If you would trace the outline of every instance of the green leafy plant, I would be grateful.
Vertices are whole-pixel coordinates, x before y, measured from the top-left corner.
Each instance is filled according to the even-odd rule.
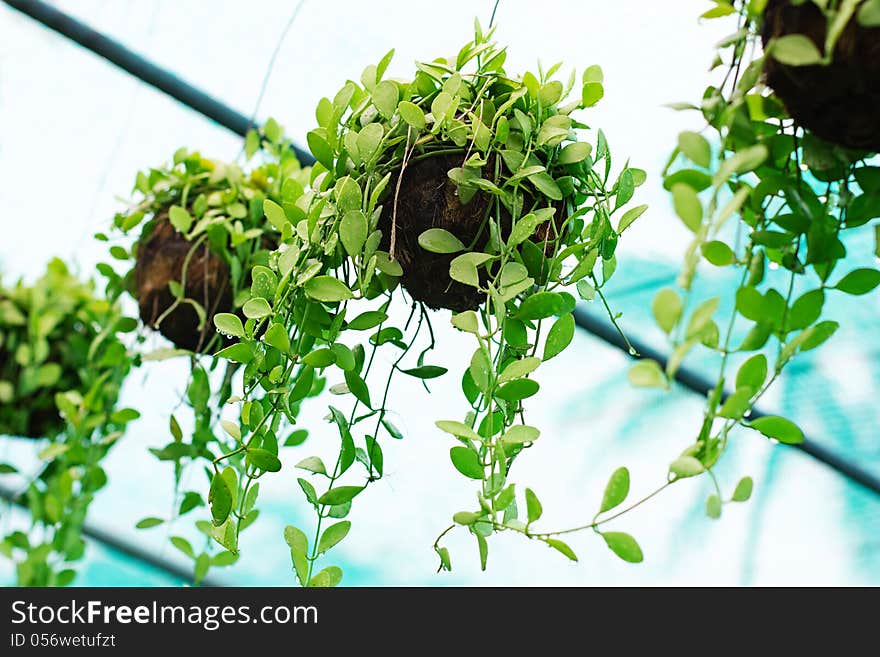
[[[291,238],[292,226],[277,213],[296,213],[309,175],[298,163],[280,126],[271,119],[261,131],[248,134],[244,155],[248,161],[262,149],[263,161],[246,171],[236,164],[204,159],[199,153],[180,148],[167,168],[155,168],[137,175],[134,190],[143,198],[115,217],[113,237],[99,233],[99,240],[130,243],[129,233],[140,227],[140,234],[129,249],[115,242],[110,248],[111,257],[134,265],[121,275],[108,263],[97,266],[108,281],[108,294],[113,298],[127,292],[137,300],[144,325],[168,337],[177,348],[160,348],[143,356],[145,362],[181,356],[190,360],[190,374],[182,404],[188,409],[186,419],[178,410],[169,419],[170,443],[151,450],[155,457],[174,466],[175,515],[170,521],[205,506],[205,496],[198,490],[184,490],[181,482],[187,468],[201,463],[210,465],[237,446],[238,434],[219,416],[231,395],[232,383],[243,359],[212,359],[202,354],[215,352],[243,334],[251,316],[261,311],[260,294],[267,294],[275,275],[268,267],[270,254],[281,241]],[[237,533],[256,519],[257,511],[242,510],[232,534],[222,524],[200,521],[195,524],[206,536],[206,549],[198,551],[182,536],[170,536],[171,544],[194,561],[194,582],[200,582],[212,566],[230,566],[237,558]],[[243,477],[250,464],[242,458],[225,458],[227,478]],[[217,509],[231,502],[214,482],[207,497]],[[140,520],[136,526],[145,529],[162,525],[167,519],[153,516]],[[212,555],[213,538],[226,550]],[[212,373],[225,363],[226,367],[212,381]],[[234,356],[235,348],[219,353]]]
[[[92,284],[79,281],[60,260],[50,261],[46,273],[31,286],[20,281],[12,287],[0,286],[0,433],[39,440],[41,468],[32,475],[21,473],[12,464],[0,463],[0,476],[18,486],[30,512],[31,525],[27,531],[15,530],[0,541],[0,552],[16,562],[19,586],[62,586],[72,583],[76,573],[71,564],[82,557],[85,545],[80,532],[91,501],[108,480],[100,462],[124,432],[126,425],[140,415],[133,409],[116,407],[120,387],[133,362],[119,334],[133,332],[137,321],[123,316],[117,306],[95,295]]]
[[[301,400],[321,390],[324,375],[338,379],[328,391],[341,397],[326,417],[338,435],[339,448],[330,462],[316,455],[300,460],[298,484],[316,519],[311,533],[290,525],[284,532],[298,580],[308,586],[334,586],[342,580],[339,566],[320,567],[321,558],[349,534],[351,503],[384,473],[383,441],[403,437],[389,419],[389,391],[395,374],[426,381],[446,375],[449,364],[428,361],[435,342],[428,307],[453,309],[452,325],[473,337],[475,350],[464,364],[461,385],[470,410],[460,420],[439,420],[436,425],[452,438],[451,465],[478,487],[476,509],[455,514],[455,522],[473,533],[485,568],[488,535],[509,530],[543,542],[575,560],[574,552],[555,535],[534,532],[542,507],[533,491],[525,489],[526,519],[520,520],[510,467],[539,436],[539,430],[525,423],[526,400],[538,392],[535,370],[565,349],[573,338],[575,297],[564,289],[575,286],[583,299],[604,298],[603,288],[616,269],[615,251],[620,235],[646,208],[625,209],[646,173],[627,164],[615,178],[606,136],[599,130],[595,147],[579,138],[587,127],[572,114],[597,103],[604,94],[602,70],[595,65],[564,83],[553,79],[560,65],[512,79],[502,69],[506,55],[477,24],[475,37],[453,57],[420,64],[413,80],[385,79],[393,51],[316,107],[318,126],[307,135],[315,159],[309,189],[293,203],[264,202],[264,212],[282,231],[281,243],[252,283],[242,322],[234,314],[216,314],[214,324],[237,340],[215,356],[244,366],[241,393],[229,398],[239,417],[222,423],[234,447],[214,460],[209,497],[213,536],[233,554],[238,549],[238,532],[255,512],[259,478],[282,468],[279,447],[300,444],[307,434],[298,427],[283,444],[278,431],[296,420]],[[388,314],[393,294],[402,284],[413,301],[408,321],[397,327]],[[610,547],[633,562],[641,558],[637,544],[625,534],[605,534]],[[450,552],[438,542],[435,546],[443,569],[451,569]],[[603,505],[603,511],[617,505],[617,487]],[[576,99],[566,100],[576,85]]]
[[[828,74],[821,67],[842,66],[844,76],[862,75],[861,63],[839,54],[843,38],[855,44],[866,24],[876,25],[875,2],[718,2],[703,17],[709,19],[735,15],[740,29],[720,43],[715,65],[723,71],[722,84],[707,88],[699,105],[679,104],[675,108],[699,113],[707,125],[699,132],[681,132],[663,181],[671,194],[675,211],[693,235],[678,282],[680,289],[660,290],[652,305],[657,324],[670,338],[674,350],[664,371],[656,362],[644,360],[634,364],[629,376],[635,384],[667,388],[678,367],[695,351],[716,357],[718,376],[692,444],[670,465],[669,481],[704,475],[711,479],[715,489],[706,502],[707,515],[719,518],[724,503],[748,500],[753,482],[746,476],[727,495],[712,472],[736,428],[745,427],[782,443],[800,443],[805,435],[792,420],[779,416],[752,417],[752,410],[793,359],[820,346],[836,332],[839,322],[824,317],[826,299],[832,294],[864,295],[880,285],[880,271],[870,266],[841,271],[854,260],[866,260],[880,252],[852,254],[844,242],[848,233],[868,229],[880,214],[880,168],[872,163],[873,153],[825,141],[789,114],[783,101],[767,83],[773,81],[779,63],[806,69],[785,74]],[[819,26],[828,46],[822,56],[807,56],[817,34],[773,36],[779,14],[793,8],[809,18],[789,22],[789,27]],[[730,271],[730,288],[718,296],[700,300],[693,291],[699,267],[704,261],[713,267]],[[844,142],[855,134],[846,128],[839,135]],[[804,111],[807,98],[799,98],[798,109]],[[762,37],[768,52],[759,57]],[[827,102],[820,89],[818,103]]]

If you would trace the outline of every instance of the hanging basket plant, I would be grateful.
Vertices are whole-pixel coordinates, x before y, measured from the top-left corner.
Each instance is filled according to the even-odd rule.
[[[307,190],[298,185],[290,198],[263,197],[261,206],[268,222],[279,230],[278,248],[251,272],[251,285],[240,294],[241,311],[214,314],[216,329],[235,340],[214,355],[240,369],[242,376],[212,390],[204,372],[196,368],[188,390],[189,401],[203,419],[190,439],[173,417],[168,454],[184,452],[210,460],[208,484],[181,501],[181,514],[208,502],[211,520],[197,520],[197,527],[224,549],[219,554],[195,549],[191,542],[175,536],[175,545],[193,559],[197,580],[213,565],[229,564],[238,557],[240,532],[258,517],[259,478],[292,466],[284,450],[301,445],[311,431],[326,435],[326,428],[295,426],[301,403],[325,388],[338,397],[327,413],[338,447],[328,461],[326,454],[295,458],[304,503],[315,512],[312,528],[286,527],[284,534],[300,584],[333,587],[343,575],[335,564],[321,568],[324,555],[349,534],[351,505],[385,470],[382,443],[404,437],[392,421],[392,379],[400,375],[427,383],[459,365],[466,410],[459,419],[437,418],[438,433],[450,439],[450,466],[476,485],[475,508],[455,513],[455,523],[474,536],[484,568],[489,536],[510,531],[545,543],[573,560],[576,554],[553,533],[534,530],[542,508],[533,490],[516,490],[510,468],[539,437],[539,429],[526,423],[529,401],[540,390],[535,370],[569,346],[574,334],[575,287],[582,298],[604,297],[603,287],[615,272],[617,239],[647,206],[627,207],[646,173],[626,165],[613,177],[609,144],[600,130],[589,143],[578,112],[597,103],[604,93],[602,71],[595,65],[564,83],[554,78],[561,64],[513,78],[504,73],[505,54],[477,24],[475,37],[455,56],[418,64],[413,80],[386,79],[393,51],[317,106],[318,127],[307,135],[316,160]],[[436,343],[431,322],[449,315],[433,315],[428,309],[452,309],[451,325],[473,337],[474,352],[463,359],[445,350],[432,356]],[[623,558],[638,562],[642,554],[632,537],[610,531],[605,540]],[[402,287],[410,319],[398,326],[389,307]],[[435,547],[443,569],[451,569],[451,557],[439,538]],[[274,187],[287,191],[290,173],[281,168]],[[154,526],[173,518],[146,518],[140,526]]]
[[[107,476],[100,464],[112,446],[121,436],[127,424],[139,416],[136,410],[115,408],[121,386],[133,361],[119,335],[135,330],[136,321],[122,316],[116,306],[96,295],[92,285],[77,280],[60,260],[51,261],[45,274],[32,286],[20,282],[10,287],[0,287],[0,434],[39,440],[41,468],[34,474],[20,473],[13,464],[0,463],[0,477],[21,490],[17,498],[27,502],[32,524],[28,531],[14,530],[0,541],[0,553],[16,562],[19,586],[59,586],[71,583],[76,573],[70,566],[83,555],[85,545],[79,533],[94,495],[106,484]]]
[[[245,173],[238,165],[205,159],[198,153],[180,149],[174,156],[171,166],[138,173],[135,189],[144,198],[114,218],[114,227],[124,234],[139,229],[140,235],[130,249],[117,245],[110,252],[115,258],[133,261],[133,267],[121,280],[106,264],[101,270],[137,300],[141,319],[146,326],[158,331],[180,349],[196,352],[211,352],[218,343],[212,319],[218,313],[239,312],[243,302],[242,293],[250,284],[253,267],[268,264],[268,255],[279,243],[280,229],[267,222],[263,214],[263,203],[268,197],[282,203],[285,191],[281,189],[279,171],[280,167],[300,168],[291,153],[273,163]],[[291,188],[298,185],[296,171],[287,174],[289,197]],[[271,136],[280,139],[280,130],[271,124],[266,128]],[[251,141],[248,146],[248,156],[260,145]]]
[[[876,152],[880,150],[880,49],[880,2],[873,0],[766,0],[752,3],[751,15],[746,17],[745,30],[760,30],[760,38],[767,55],[762,62],[766,82],[784,104],[789,115],[818,137],[847,148]],[[760,5],[766,5],[761,13]]]
[[[651,306],[658,326],[669,336],[672,352],[665,369],[651,359],[635,363],[629,377],[638,385],[668,389],[679,367],[691,358],[717,366],[717,378],[707,398],[703,416],[695,421],[692,441],[671,464],[665,486],[700,475],[711,480],[712,490],[705,504],[708,517],[720,518],[725,503],[747,501],[754,485],[750,476],[730,485],[716,477],[715,468],[736,433],[744,429],[784,444],[801,444],[806,438],[795,420],[777,415],[762,415],[753,410],[794,360],[821,346],[837,332],[840,322],[827,316],[826,301],[833,295],[866,295],[880,285],[880,271],[870,265],[880,254],[880,172],[870,152],[849,150],[824,140],[824,136],[842,142],[856,135],[860,148],[873,148],[853,120],[864,108],[855,99],[848,115],[837,115],[845,133],[828,134],[826,127],[794,114],[803,108],[769,90],[785,93],[776,76],[803,75],[798,84],[807,84],[808,77],[829,75],[828,66],[839,66],[838,75],[853,64],[849,46],[864,44],[864,25],[878,5],[872,2],[772,2],[757,2],[718,0],[703,18],[738,17],[740,29],[720,43],[715,64],[722,74],[720,86],[708,86],[699,105],[680,103],[673,107],[699,115],[702,130],[682,132],[665,173],[664,185],[671,193],[674,211],[693,235],[676,287],[660,290]],[[816,62],[816,44],[800,35],[802,29],[817,37],[819,17],[825,40],[825,20],[839,37],[832,61]],[[714,296],[702,299],[694,289],[701,267],[716,268],[728,285],[713,283]],[[850,237],[872,228],[875,245]],[[811,84],[821,106],[825,90],[816,77]],[[769,50],[763,57],[758,53],[762,33]]]

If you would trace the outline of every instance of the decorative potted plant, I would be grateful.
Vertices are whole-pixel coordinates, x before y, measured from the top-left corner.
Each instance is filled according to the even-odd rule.
[[[675,108],[699,113],[706,126],[701,132],[681,132],[663,182],[671,193],[675,211],[693,235],[679,280],[679,289],[660,290],[653,303],[654,317],[675,348],[665,369],[646,359],[635,364],[629,376],[637,385],[668,387],[669,380],[692,351],[708,352],[718,363],[718,376],[690,445],[670,466],[669,482],[704,474],[711,478],[715,489],[705,502],[708,516],[719,518],[724,502],[748,500],[754,483],[746,476],[728,493],[712,471],[736,429],[743,426],[783,443],[800,443],[805,436],[795,422],[780,416],[755,416],[751,411],[794,358],[821,345],[835,333],[839,322],[824,317],[826,299],[833,294],[864,295],[880,285],[880,271],[872,267],[852,267],[880,254],[879,239],[872,253],[847,247],[847,235],[864,229],[880,215],[880,170],[870,159],[880,146],[877,140],[878,2],[718,1],[703,18],[738,17],[739,29],[720,43],[715,65],[724,73],[720,85],[707,88],[699,105],[677,104]],[[729,287],[710,299],[696,299],[693,282],[703,261],[716,268],[731,269]],[[714,319],[722,307],[727,314]]]
[[[453,310],[452,325],[474,337],[474,353],[461,361],[461,384],[469,409],[457,420],[438,418],[437,426],[451,438],[450,464],[477,486],[477,506],[455,514],[455,522],[474,535],[484,567],[489,535],[509,530],[546,543],[574,560],[574,552],[553,533],[541,533],[532,528],[542,509],[533,491],[524,490],[525,512],[521,518],[509,469],[538,438],[540,430],[523,422],[529,399],[539,391],[535,370],[565,349],[573,337],[575,296],[564,290],[575,287],[582,298],[604,297],[603,287],[615,271],[618,238],[646,207],[625,208],[646,174],[627,165],[614,178],[608,142],[600,130],[594,145],[580,139],[587,127],[574,114],[599,102],[603,94],[603,72],[595,65],[564,83],[553,79],[560,64],[515,78],[504,72],[505,54],[477,24],[475,37],[453,57],[418,64],[414,79],[403,81],[384,78],[394,51],[317,106],[318,127],[308,134],[308,144],[318,163],[311,170],[310,188],[291,205],[264,199],[265,217],[282,232],[278,248],[255,274],[241,314],[219,313],[213,319],[218,330],[236,340],[215,355],[245,368],[230,402],[238,416],[221,424],[233,443],[226,453],[214,458],[209,496],[212,524],[204,529],[232,554],[238,552],[238,532],[255,514],[260,476],[282,469],[279,446],[300,444],[306,433],[299,427],[282,443],[284,424],[295,421],[300,401],[321,389],[325,375],[341,400],[328,410],[340,447],[330,462],[313,455],[298,461],[300,487],[317,520],[309,533],[290,525],[285,531],[297,577],[304,586],[335,586],[343,571],[332,565],[319,569],[319,558],[348,535],[351,502],[384,472],[382,442],[403,437],[388,417],[391,378],[397,374],[425,381],[444,375],[460,359],[449,355],[429,357],[435,344],[428,308]],[[402,287],[411,303],[410,321],[399,327],[388,317],[394,291]],[[624,559],[640,561],[639,546],[627,535],[611,531],[605,540]],[[600,514],[621,503],[623,472],[606,495]],[[439,542],[435,546],[443,569],[451,568],[450,554]],[[379,350],[391,354],[391,367],[383,367]]]
[[[120,314],[119,308],[95,295],[92,283],[81,283],[60,260],[51,261],[45,274],[32,286],[21,282],[9,287],[0,287],[0,434],[40,440],[41,470],[29,476],[11,464],[0,464],[3,478],[21,487],[19,498],[28,502],[33,531],[11,531],[0,543],[0,552],[16,561],[19,586],[59,586],[71,583],[76,572],[69,566],[81,557],[85,547],[80,531],[93,496],[106,484],[107,476],[100,463],[130,422],[138,417],[137,410],[116,408],[119,389],[133,361],[119,335],[134,330],[137,322]]]
[[[229,322],[241,324],[254,306],[249,300],[253,293],[266,288],[274,274],[268,267],[270,254],[280,242],[291,238],[292,226],[263,211],[267,205],[305,216],[301,199],[309,170],[301,168],[275,120],[269,120],[260,133],[250,132],[243,152],[248,161],[262,148],[264,162],[246,169],[236,164],[206,159],[197,152],[178,149],[170,166],[138,173],[134,190],[142,197],[114,218],[112,235],[98,234],[97,239],[116,242],[110,247],[111,257],[132,264],[129,270],[120,274],[106,262],[98,267],[107,280],[111,299],[127,292],[137,301],[143,326],[161,332],[177,349],[161,348],[143,356],[147,361],[188,355],[191,367],[184,400],[192,414],[191,426],[174,414],[170,419],[172,439],[165,447],[150,450],[159,460],[173,462],[179,517],[205,504],[199,491],[181,489],[182,473],[187,466],[205,462],[209,464],[229,449],[230,437],[219,428],[220,412],[230,398],[232,381],[240,365],[231,362],[219,382],[212,382],[210,374],[219,363],[215,358],[208,364],[201,355],[215,352],[237,334]],[[216,555],[196,553],[187,539],[174,535],[170,541],[194,561],[194,580],[199,583],[211,566],[229,565],[236,560],[235,551]],[[161,517],[143,518],[136,526],[145,529],[163,524]],[[196,523],[208,535],[218,535],[209,523]],[[130,247],[129,235],[135,229],[141,233]],[[234,465],[245,468],[241,458]]]

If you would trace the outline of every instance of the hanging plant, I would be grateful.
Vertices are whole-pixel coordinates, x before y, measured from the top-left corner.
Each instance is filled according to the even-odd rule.
[[[51,261],[45,274],[33,285],[0,286],[0,433],[40,441],[40,470],[32,475],[21,473],[12,464],[0,463],[0,475],[21,490],[20,498],[26,500],[32,522],[27,531],[14,530],[0,541],[0,552],[16,563],[19,586],[62,586],[72,583],[76,573],[70,566],[83,556],[85,545],[80,532],[93,496],[108,482],[101,462],[132,420],[140,416],[136,410],[115,408],[120,388],[132,361],[119,335],[134,330],[137,322],[121,315],[117,307],[95,295],[92,284],[79,282],[59,259]]]
[[[469,409],[459,421],[438,418],[437,426],[451,438],[450,465],[477,485],[475,509],[455,514],[455,522],[474,535],[485,568],[488,536],[509,530],[543,542],[575,560],[574,552],[555,535],[533,530],[542,508],[533,490],[524,490],[525,513],[521,519],[509,468],[541,433],[524,421],[528,402],[540,389],[534,374],[543,362],[559,355],[573,339],[575,297],[564,288],[575,287],[582,298],[604,297],[603,288],[616,269],[615,252],[619,236],[646,208],[624,209],[646,174],[627,165],[614,178],[608,142],[599,130],[595,146],[580,139],[587,127],[574,114],[597,103],[603,95],[602,69],[592,65],[579,81],[573,73],[566,84],[553,79],[560,65],[512,79],[502,69],[506,55],[477,24],[475,37],[454,57],[420,64],[412,81],[384,79],[394,51],[364,70],[359,84],[349,80],[333,98],[322,98],[315,113],[320,126],[308,133],[308,144],[318,163],[311,170],[311,187],[291,204],[265,198],[262,210],[282,234],[279,246],[254,278],[242,314],[222,313],[213,317],[217,329],[237,339],[215,356],[244,366],[240,389],[228,400],[239,414],[221,424],[233,442],[231,450],[214,459],[209,494],[211,524],[204,529],[231,554],[238,554],[238,531],[253,520],[261,476],[282,469],[280,447],[302,444],[307,432],[299,427],[282,443],[284,426],[296,421],[301,400],[322,390],[325,375],[341,401],[329,407],[328,421],[335,426],[339,447],[329,462],[316,455],[299,460],[299,486],[316,519],[309,532],[291,525],[283,532],[301,585],[333,586],[343,575],[336,565],[321,566],[322,556],[348,535],[351,503],[384,473],[383,441],[403,438],[389,418],[391,379],[397,374],[426,381],[445,375],[457,356],[428,357],[435,344],[428,308],[453,310],[452,325],[473,337],[475,351],[463,363],[461,384]],[[409,320],[400,327],[389,316],[392,297],[401,286],[412,303]],[[635,562],[641,555],[632,538],[613,532],[604,537],[617,553]],[[451,569],[450,552],[438,542],[435,546],[443,569]],[[577,84],[577,98],[566,100]]]
[[[137,301],[144,326],[157,330],[180,349],[208,353],[220,343],[211,319],[218,313],[240,312],[254,267],[267,264],[269,252],[277,246],[281,231],[263,216],[264,199],[281,202],[282,198],[297,193],[297,174],[288,175],[288,190],[281,189],[279,168],[293,166],[299,171],[295,158],[282,147],[280,127],[273,121],[266,126],[267,145],[279,151],[279,158],[246,174],[238,165],[203,158],[199,153],[180,149],[174,155],[171,167],[150,169],[137,175],[135,191],[144,197],[114,219],[114,228],[126,236],[139,227],[141,233],[130,249],[117,244],[110,249],[115,259],[133,262],[132,269],[120,278],[108,265],[102,266],[102,273],[109,277],[117,293],[125,288]],[[249,158],[260,145],[249,139],[247,154]]]
[[[736,430],[744,427],[787,445],[804,441],[804,433],[794,421],[780,416],[756,416],[752,411],[791,361],[823,344],[838,330],[838,322],[825,316],[825,301],[833,294],[864,295],[880,285],[880,271],[872,267],[852,267],[880,255],[880,246],[860,250],[861,241],[847,245],[847,235],[868,228],[880,215],[880,171],[869,151],[844,148],[848,144],[866,147],[873,143],[864,123],[857,89],[843,88],[876,67],[878,60],[865,61],[867,25],[876,25],[876,2],[748,2],[717,1],[703,18],[737,15],[740,29],[720,44],[715,66],[723,71],[722,84],[706,88],[701,105],[677,104],[675,108],[699,113],[707,125],[699,132],[681,132],[663,182],[671,193],[675,211],[693,235],[678,282],[680,289],[662,289],[653,301],[654,317],[675,348],[664,371],[655,361],[642,360],[634,366],[629,376],[636,384],[666,388],[682,362],[696,351],[704,363],[708,352],[718,366],[718,376],[691,445],[670,465],[669,482],[705,474],[713,481],[714,491],[705,502],[707,515],[719,518],[724,503],[747,501],[754,485],[748,476],[726,491],[713,470]],[[693,289],[702,262],[728,272],[729,288],[716,296],[700,300]],[[826,94],[830,90],[818,82],[825,76],[841,78],[833,94],[849,94],[846,107]],[[812,85],[812,95],[790,96],[791,84]],[[834,111],[834,129],[818,114]],[[764,56],[759,55],[762,40],[768,46]]]
[[[249,161],[262,146],[264,162],[246,171],[236,164],[204,159],[199,153],[179,149],[169,167],[138,173],[134,189],[144,197],[114,219],[114,232],[125,240],[129,233],[142,225],[140,235],[130,248],[115,243],[109,251],[114,258],[134,264],[129,271],[119,275],[109,264],[98,265],[108,281],[108,294],[113,298],[127,291],[137,300],[143,325],[160,331],[177,349],[159,349],[144,356],[146,362],[184,355],[190,359],[190,372],[182,402],[191,416],[191,422],[179,410],[169,418],[171,441],[163,447],[150,449],[156,458],[174,465],[174,490],[177,512],[173,518],[147,517],[137,522],[137,528],[148,529],[173,521],[206,505],[200,491],[182,489],[183,473],[192,465],[217,463],[217,458],[235,448],[231,423],[221,421],[220,413],[230,398],[232,382],[241,364],[233,358],[213,381],[212,374],[225,360],[204,357],[243,334],[243,321],[261,309],[256,295],[269,292],[276,274],[268,268],[270,252],[291,235],[292,226],[271,213],[264,214],[264,207],[284,208],[293,216],[306,213],[298,207],[309,172],[301,169],[280,126],[271,118],[261,132],[248,134],[244,154]],[[227,540],[226,530],[202,521],[195,524],[207,537],[205,549],[197,551],[184,536],[170,536],[171,543],[194,562],[194,582],[199,583],[213,566],[229,566],[237,560],[237,534],[258,517],[256,511],[236,527],[235,538]],[[244,459],[229,458],[229,471],[243,477],[247,464]],[[212,554],[211,538],[229,549]],[[98,240],[111,240],[110,236],[98,234]]]

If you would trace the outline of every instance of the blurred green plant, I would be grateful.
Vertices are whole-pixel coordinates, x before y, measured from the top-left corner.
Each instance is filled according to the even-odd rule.
[[[31,286],[20,281],[11,287],[0,286],[0,434],[38,439],[40,468],[34,475],[20,474],[14,465],[0,463],[0,475],[20,489],[30,512],[31,525],[27,531],[15,530],[0,541],[0,553],[16,562],[17,581],[20,586],[62,586],[70,584],[76,575],[72,565],[83,556],[85,544],[80,533],[91,501],[108,481],[101,462],[123,433],[127,424],[140,416],[134,409],[116,407],[120,388],[136,358],[129,353],[120,335],[134,330],[138,322],[122,315],[118,306],[96,295],[92,283],[83,283],[69,272],[64,262],[51,260],[44,275]]]

